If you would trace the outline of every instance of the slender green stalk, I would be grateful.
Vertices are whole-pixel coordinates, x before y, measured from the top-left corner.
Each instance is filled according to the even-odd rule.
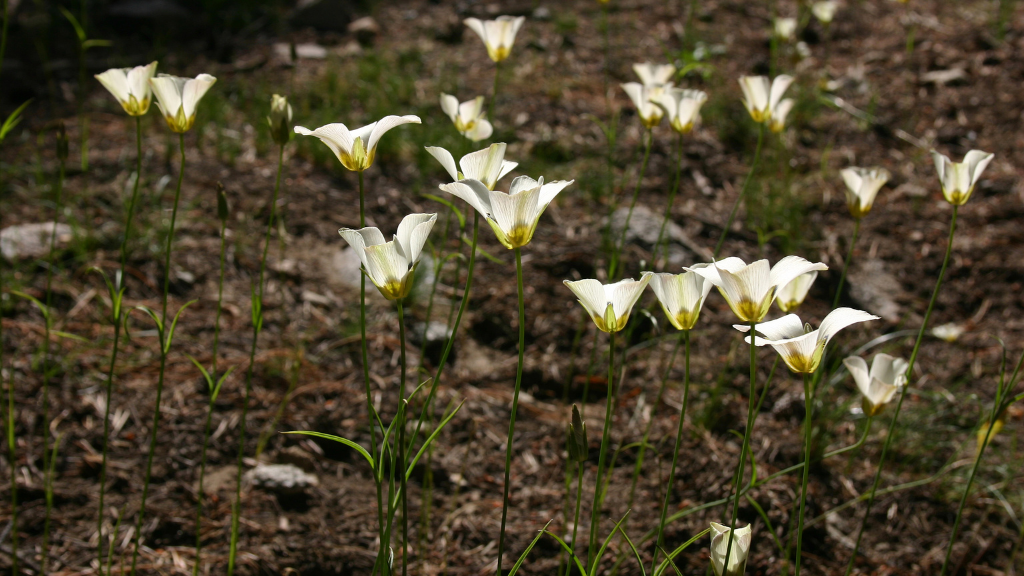
[[[215,380],[218,378],[217,368],[218,362],[218,353],[220,333],[220,320],[222,315],[223,305],[223,290],[225,274],[226,238],[226,219],[221,220],[220,231],[219,269],[218,286],[218,295],[214,327],[214,337],[212,349],[212,370],[211,374]]]
[[[7,421],[5,427],[6,437],[8,448],[8,462],[10,473],[11,510],[11,540],[12,544],[11,551],[12,574],[18,574],[18,504],[15,430],[14,386],[13,369],[9,374],[7,392]],[[0,346],[0,369],[2,366],[2,346]],[[0,380],[2,380],[2,370],[0,370]],[[0,284],[2,284],[2,275],[0,275]]]
[[[669,476],[665,491],[665,496],[661,507],[652,563],[652,574],[657,564],[658,554],[663,545],[663,531],[669,502],[672,491],[671,487],[674,481],[683,434],[686,410],[688,401],[690,378],[690,335],[688,329],[680,332],[680,339],[684,344],[684,359],[685,364],[684,377],[683,397],[678,420],[678,424]]]
[[[671,211],[676,195],[678,192],[681,180],[682,154],[682,145],[683,137],[682,133],[677,133],[677,138],[675,146],[676,160],[674,183],[668,197],[664,218],[659,230],[658,236],[653,248],[652,253],[653,265],[657,267],[658,257],[658,251],[661,246],[667,224],[671,217]],[[668,244],[667,241],[662,251],[667,263],[668,255]]]
[[[156,391],[156,398],[141,502],[135,532],[135,539],[130,574],[134,576],[136,572],[137,561],[142,538],[141,532],[144,520],[154,458],[159,427],[161,402],[164,382],[167,356],[169,352],[169,339],[171,335],[167,328],[167,310],[170,278],[172,274],[171,267],[171,259],[174,234],[186,161],[184,142],[184,133],[179,133],[180,169],[173,204],[171,221],[166,241],[164,259],[164,283],[161,301],[161,321],[159,334],[160,356],[160,367]]]
[[[6,52],[7,39],[8,35],[9,13],[9,9],[8,0],[0,0],[2,4],[2,10],[3,20],[2,31],[0,31],[0,71],[2,71],[3,60]]]
[[[513,249],[515,255],[518,297],[519,325],[519,351],[515,384],[506,448],[501,525],[498,548],[497,576],[502,576],[501,568],[504,549],[505,531],[509,498],[511,465],[515,426],[525,354],[525,305],[521,249],[518,247]]]
[[[847,256],[843,262],[841,274],[832,305],[832,310],[838,307],[847,274],[851,264],[854,252],[854,248],[860,232],[861,219],[856,217],[848,251]]]
[[[98,576],[103,576],[103,522],[110,420],[114,371],[119,348],[121,329],[123,314],[119,303],[111,319],[114,325],[114,341],[106,379],[102,457],[97,525],[98,543]],[[127,256],[127,246],[129,241],[131,228],[138,197],[139,184],[141,180],[142,152],[141,139],[141,117],[135,116],[137,152],[136,173],[125,223],[125,230],[120,249],[120,268],[114,284],[115,290],[120,290],[123,282]],[[112,293],[110,298],[114,299],[117,295]]]
[[[570,543],[570,547],[572,550],[572,554],[575,554],[575,547],[578,529],[582,497],[582,486],[584,474],[583,466],[583,462],[577,462],[577,482],[575,502],[575,509],[572,533]],[[570,557],[569,571],[571,574],[573,564]]]
[[[610,279],[614,278],[618,268],[620,253],[624,246],[632,215],[634,211],[638,198],[639,193],[648,163],[653,140],[653,133],[652,129],[647,129],[646,134],[647,138],[644,147],[644,153],[641,165],[633,195],[630,204],[619,238],[613,248],[613,252],[609,267],[608,275]]]
[[[201,456],[199,478],[197,494],[196,520],[195,537],[195,561],[193,569],[193,576],[198,576],[201,562],[202,537],[201,535],[202,513],[204,494],[204,487],[205,469],[207,458],[207,450],[211,427],[214,404],[212,399],[208,405],[207,415],[205,421],[203,441],[201,451]],[[213,371],[213,377],[216,378],[216,371]]]
[[[866,508],[858,532],[854,549],[844,575],[849,576],[858,553],[861,540],[874,501],[884,465],[893,437],[896,424],[908,389],[914,366],[921,344],[926,333],[928,324],[951,257],[959,207],[954,205],[951,219],[949,236],[942,266],[909,360],[906,372],[906,383],[901,389],[894,413],[890,423],[870,492]]]
[[[494,109],[499,91],[499,82],[501,66],[501,61],[495,63],[495,71],[492,92],[492,96],[488,105],[488,111],[487,118],[491,121],[493,126],[494,120]]]
[[[795,576],[799,576],[801,566],[804,517],[811,453],[811,446],[813,423],[813,394],[810,374],[804,373],[803,379],[805,411],[804,430],[804,464],[802,472],[801,490],[798,519],[798,526],[796,532]]]
[[[610,332],[609,337],[608,374],[606,408],[595,484],[594,499],[591,514],[591,522],[587,561],[588,568],[587,573],[592,574],[596,566],[597,541],[601,516],[601,497],[602,493],[601,482],[604,471],[606,454],[609,445],[615,395],[614,378],[615,364],[614,360],[615,340],[615,332]]]
[[[402,409],[400,413],[401,418],[398,424],[398,437],[397,448],[400,453],[398,458],[401,465],[399,472],[401,498],[403,531],[402,538],[402,576],[407,576],[408,558],[408,515],[406,469],[407,464],[405,446],[405,418],[406,410]],[[400,299],[396,301],[399,325],[401,374],[400,379],[400,398],[403,403],[407,402],[406,397],[407,364],[406,359],[406,329],[405,324],[403,303]]]
[[[739,206],[743,199],[745,198],[748,187],[757,169],[761,154],[765,131],[765,123],[761,123],[759,128],[758,139],[753,160],[750,168],[730,212],[714,251],[714,256],[717,258],[734,220]]]
[[[263,310],[264,280],[267,254],[269,249],[271,232],[273,230],[276,213],[276,205],[280,187],[283,164],[284,143],[279,148],[277,173],[270,206],[270,215],[266,229],[257,285],[254,291],[253,333],[245,382],[245,388],[241,418],[239,426],[240,436],[237,457],[236,488],[234,503],[232,509],[231,532],[227,575],[232,576],[236,559],[240,517],[243,458],[245,449],[246,425],[257,344],[263,322]]]

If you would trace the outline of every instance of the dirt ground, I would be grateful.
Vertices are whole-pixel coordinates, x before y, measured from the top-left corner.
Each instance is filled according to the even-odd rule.
[[[883,166],[893,174],[857,240],[845,303],[884,317],[843,331],[828,355],[838,359],[884,333],[910,332],[872,349],[908,357],[942,261],[952,209],[943,201],[928,150],[933,147],[957,160],[974,147],[997,155],[960,216],[951,264],[931,322],[967,328],[955,343],[925,338],[881,487],[922,480],[917,486],[880,495],[871,513],[857,570],[866,574],[937,574],[974,450],[974,430],[994,396],[1003,339],[1013,361],[1024,346],[1024,192],[1017,181],[1023,160],[1024,12],[1013,11],[1002,41],[992,28],[993,2],[846,0],[828,31],[812,21],[802,38],[811,54],[799,61],[794,43],[780,46],[779,69],[796,75],[799,105],[784,136],[769,136],[755,188],[721,254],[774,261],[791,252],[828,265],[799,314],[815,326],[828,311],[852,231],[838,171],[847,166]],[[619,82],[634,80],[629,64],[678,56],[695,46],[684,35],[691,3],[671,0],[611,0],[607,80],[601,7],[590,1],[506,5],[408,0],[380,4],[372,14],[383,30],[371,46],[359,47],[350,35],[302,30],[253,42],[229,61],[173,51],[160,70],[218,75],[225,102],[252,85],[315,94],[327,75],[356,68],[361,57],[415,54],[421,75],[401,97],[384,91],[376,103],[345,101],[349,126],[369,123],[371,109],[423,115],[425,125],[396,128],[366,178],[369,222],[388,231],[407,213],[444,210],[422,195],[447,179],[437,165],[420,161],[418,130],[449,129],[435,102],[439,86],[458,85],[460,98],[490,93],[494,67],[474,34],[461,32],[460,18],[508,13],[529,15],[503,73],[494,121],[520,174],[577,180],[548,210],[524,256],[526,287],[526,364],[514,448],[506,569],[549,520],[555,533],[565,533],[565,433],[571,402],[583,403],[592,445],[584,486],[593,486],[606,394],[606,336],[598,336],[561,280],[603,276],[602,231],[607,214],[606,141],[597,123],[621,111],[613,183],[619,203],[627,202],[636,181],[641,129]],[[377,547],[373,485],[364,461],[350,449],[275,432],[314,429],[370,444],[359,358],[357,273],[336,228],[357,225],[357,178],[305,141],[286,150],[281,202],[285,229],[271,238],[265,325],[255,362],[245,465],[252,468],[261,431],[267,430],[263,461],[296,463],[319,477],[318,486],[296,496],[246,488],[242,509],[240,574],[369,574]],[[205,574],[225,573],[240,417],[250,342],[249,299],[273,187],[276,156],[260,135],[265,108],[251,108],[222,154],[223,124],[187,135],[187,162],[171,280],[171,309],[198,300],[183,314],[170,356],[141,562],[144,574],[189,574],[194,560],[196,481],[207,399],[206,386],[187,354],[210,366],[220,243],[213,183],[223,181],[232,203],[220,365],[236,367],[214,406],[203,528]],[[89,265],[115,271],[124,195],[136,157],[130,125],[97,84],[89,96],[90,168],[69,170],[65,191],[71,208],[64,217],[84,233],[64,252],[55,276],[57,328],[86,340],[54,339],[60,361],[51,389],[51,430],[61,438],[55,479],[51,574],[94,574],[104,378],[112,336],[105,290]],[[499,262],[481,257],[452,361],[442,377],[436,409],[465,403],[412,477],[409,514],[416,536],[409,553],[412,574],[481,574],[495,569],[505,443],[515,373],[518,329],[513,259],[484,226],[480,246]],[[615,447],[637,442],[652,418],[651,444],[626,527],[634,542],[655,526],[664,490],[671,490],[671,512],[726,497],[747,404],[746,353],[724,300],[713,292],[693,336],[691,401],[678,474],[667,478],[681,395],[683,362],[675,361],[662,404],[654,404],[674,339],[650,293],[641,301],[657,324],[637,313],[612,426]],[[709,91],[704,126],[684,140],[681,191],[672,209],[675,231],[667,271],[708,259],[749,166],[756,133],[739,102],[738,76],[770,71],[768,2],[700,1],[690,24],[708,54],[709,75],[689,74],[680,84]],[[114,549],[127,557],[141,490],[159,361],[153,327],[138,313],[117,369],[106,520],[109,532],[124,512]],[[1011,409],[1005,431],[996,437],[974,489],[954,556],[955,574],[1006,574],[1024,511],[1021,411]],[[3,294],[3,374],[15,384],[20,546],[38,551],[43,527],[41,380],[37,367],[44,320],[31,304]],[[843,575],[864,508],[862,503],[826,514],[869,489],[893,407],[876,419],[862,448],[812,467],[803,562],[807,574]],[[127,304],[159,307],[161,280],[159,212],[170,205],[177,168],[176,143],[152,112],[146,123],[140,218],[129,261]],[[48,195],[56,166],[45,114],[32,114],[1,150],[3,227],[53,219]],[[802,383],[780,368],[757,418],[752,444],[759,478],[802,461]],[[394,308],[372,291],[367,330],[375,401],[384,415],[397,411],[398,324]],[[865,423],[851,379],[841,373],[817,395],[816,452],[856,443]],[[659,223],[674,176],[673,133],[657,127],[650,165],[641,187],[637,218]],[[784,546],[792,531],[800,477],[791,473],[751,491]],[[789,570],[756,507],[744,499],[738,517],[755,528],[747,573],[772,576]],[[616,458],[602,531],[626,514],[637,450],[628,447]],[[45,265],[28,260],[3,264],[4,287],[43,297]],[[719,505],[670,523],[664,541],[670,550],[729,513]],[[522,568],[529,575],[559,570],[559,549],[545,537]],[[628,275],[651,268],[651,244],[632,233],[623,255]],[[327,59],[301,58],[293,68],[275,52],[275,42],[326,45]],[[443,322],[462,284],[447,265],[431,316]],[[684,575],[708,571],[708,538],[684,551],[677,564]],[[72,103],[55,112],[68,124],[75,166],[80,125]],[[433,238],[444,252],[463,248],[453,232],[442,242],[443,212]],[[410,327],[426,318],[423,293],[407,308]],[[294,121],[313,128],[309,108],[325,103],[307,96]],[[765,382],[776,354],[760,351],[757,381]],[[432,483],[430,524],[421,527],[420,503]],[[628,550],[616,539],[604,569]],[[778,14],[796,15],[796,3],[778,1]],[[590,498],[584,497],[581,532],[589,527]],[[625,560],[619,573],[640,574],[636,562]],[[410,344],[410,362],[420,362],[419,340]],[[647,563],[654,549],[648,539],[639,547]],[[424,363],[431,373],[436,354],[428,350]]]

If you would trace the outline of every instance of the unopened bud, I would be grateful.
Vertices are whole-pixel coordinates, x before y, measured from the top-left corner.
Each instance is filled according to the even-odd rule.
[[[58,158],[61,163],[65,163],[69,155],[69,147],[65,124],[60,121],[57,125],[56,152]]]
[[[272,139],[279,145],[283,146],[290,140],[292,133],[292,109],[285,96],[274,94],[272,100],[270,114],[267,118],[271,133]]]
[[[586,426],[582,419],[577,407],[574,403],[572,411],[572,417],[569,429],[569,437],[568,444],[569,460],[577,462],[583,462],[587,460],[589,455],[589,446],[587,437]]]
[[[224,187],[220,181],[216,182],[217,198],[217,215],[219,220],[223,223],[228,219],[229,213],[229,207]]]

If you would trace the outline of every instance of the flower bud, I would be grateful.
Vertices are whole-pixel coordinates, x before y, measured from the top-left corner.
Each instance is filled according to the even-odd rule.
[[[588,442],[585,422],[583,422],[578,409],[574,403],[572,411],[572,418],[569,427],[568,452],[570,461],[583,462],[587,460],[589,455],[589,446]]]
[[[61,121],[57,125],[56,151],[59,162],[63,163],[67,161],[69,154],[69,147],[65,124]]]
[[[292,132],[292,109],[285,96],[274,94],[272,100],[270,114],[267,118],[271,133],[272,139],[279,145],[283,146],[290,140]]]
[[[219,180],[216,184],[217,196],[217,215],[219,220],[223,223],[228,219],[229,213],[229,207],[228,202],[223,184]]]

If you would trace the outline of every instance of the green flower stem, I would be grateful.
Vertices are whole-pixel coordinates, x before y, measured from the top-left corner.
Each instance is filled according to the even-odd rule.
[[[595,483],[594,500],[592,508],[587,562],[588,568],[587,573],[592,574],[596,566],[596,554],[600,520],[601,497],[602,493],[601,482],[604,471],[606,455],[609,445],[615,395],[614,390],[614,370],[615,332],[610,332],[609,337],[608,374],[606,408]]]
[[[714,257],[718,256],[734,220],[739,206],[742,201],[745,197],[748,187],[757,168],[760,160],[765,131],[765,123],[761,123],[759,129],[758,138],[754,157],[749,170],[730,212],[714,251]]]
[[[10,471],[11,513],[11,566],[11,574],[18,574],[18,505],[16,454],[15,426],[14,389],[13,369],[9,374],[7,392],[7,420],[5,428],[8,451],[8,463]],[[2,367],[2,346],[0,346],[0,367]],[[2,371],[0,371],[0,380],[2,380]]]
[[[246,426],[257,345],[263,322],[263,308],[264,280],[267,256],[270,244],[270,238],[274,225],[276,214],[276,205],[280,187],[283,165],[284,143],[279,148],[277,172],[270,207],[270,216],[268,220],[260,263],[258,281],[254,291],[253,331],[246,377],[241,419],[239,425],[239,446],[237,454],[236,490],[232,511],[230,544],[227,574],[233,576],[237,552],[241,510],[241,496],[242,474],[246,435]]]
[[[114,326],[114,341],[106,379],[102,457],[97,525],[98,543],[98,576],[103,576],[103,523],[110,417],[112,397],[114,371],[118,354],[123,313],[119,304],[117,310],[112,319]],[[120,266],[118,274],[115,280],[115,289],[119,291],[124,279],[124,271],[126,267],[127,249],[138,196],[139,185],[141,180],[142,151],[141,144],[141,117],[135,117],[137,148],[136,175],[125,224],[125,230],[120,249]],[[118,295],[111,294],[112,299]]]
[[[810,374],[804,373],[803,379],[805,411],[804,428],[804,464],[802,472],[801,489],[796,540],[795,575],[799,576],[801,565],[803,532],[805,507],[811,454],[811,446],[813,423],[813,394]]]
[[[203,441],[201,452],[201,458],[197,497],[196,521],[195,536],[195,561],[193,569],[193,576],[198,576],[200,566],[202,543],[201,534],[202,512],[204,493],[204,485],[205,469],[207,458],[207,450],[211,427],[214,404],[214,401],[209,402],[207,414],[205,421]],[[216,372],[215,370],[212,377],[216,378]]]
[[[179,133],[180,169],[173,204],[171,221],[166,241],[164,259],[164,283],[161,301],[161,321],[159,333],[160,357],[160,367],[157,385],[154,411],[141,503],[134,535],[135,539],[130,574],[135,576],[140,545],[142,538],[141,532],[144,520],[151,477],[153,459],[155,454],[156,444],[159,429],[160,411],[169,344],[166,340],[171,337],[167,324],[167,309],[171,269],[171,258],[174,234],[186,161],[184,142],[184,133]]]
[[[843,262],[841,274],[832,305],[832,310],[838,307],[847,274],[851,264],[854,252],[854,248],[860,232],[861,219],[856,217],[848,251],[847,256]]]
[[[570,545],[573,554],[575,554],[575,547],[578,529],[581,506],[582,494],[582,486],[584,474],[583,466],[583,462],[577,462],[577,482],[575,502],[575,509],[572,534],[571,536]],[[572,564],[570,557],[569,572],[572,573]]]
[[[652,563],[652,575],[657,565],[658,554],[663,545],[663,532],[666,516],[679,455],[684,428],[684,424],[689,392],[690,376],[690,334],[687,329],[680,332],[680,341],[684,342],[684,360],[685,364],[684,377],[683,397],[678,420],[679,420],[668,481],[665,491],[665,496],[661,507]]]
[[[220,322],[223,306],[223,289],[225,274],[226,234],[226,220],[222,220],[220,228],[220,235],[221,239],[220,243],[219,262],[218,295],[214,327],[214,337],[212,349],[212,369],[211,374],[215,381],[218,377],[217,369],[218,361],[218,354],[220,331]]]
[[[493,125],[494,121],[494,111],[495,103],[497,99],[499,91],[499,82],[501,66],[501,61],[495,63],[495,71],[493,84],[492,95],[488,107],[488,112],[487,117]]]
[[[619,257],[624,246],[632,215],[634,211],[644,176],[648,165],[653,139],[653,133],[652,129],[646,129],[646,141],[644,147],[644,153],[634,192],[632,197],[625,221],[618,240],[614,246],[611,260],[609,265],[608,278],[613,279],[618,269]]]
[[[9,9],[8,0],[0,0],[3,6],[2,10],[3,20],[2,31],[0,31],[0,71],[2,71],[3,58],[6,52],[7,39],[8,35],[8,26],[10,18],[9,15]],[[16,566],[12,566],[12,568],[16,568]],[[12,529],[12,534],[15,533]]]
[[[525,303],[521,251],[518,247],[513,249],[515,255],[518,298],[519,324],[519,351],[515,384],[506,448],[505,461],[501,524],[498,547],[497,576],[501,576],[502,559],[504,550],[505,532],[509,499],[510,481],[510,475],[515,426],[525,354]]]
[[[883,468],[892,441],[897,420],[909,387],[909,383],[920,347],[927,330],[928,324],[951,257],[959,207],[954,205],[952,214],[947,247],[941,268],[920,329],[911,354],[905,374],[907,381],[901,389],[894,413],[889,426],[864,513],[855,543],[855,547],[844,575],[849,576],[858,553],[861,540],[873,504]]]
[[[400,412],[400,419],[398,425],[398,437],[397,447],[399,452],[398,459],[401,465],[399,472],[401,498],[403,531],[402,538],[402,576],[407,576],[408,556],[408,512],[406,474],[405,429],[405,417],[406,411],[404,407]],[[396,301],[399,325],[401,374],[400,379],[400,399],[403,404],[407,404],[406,395],[407,366],[406,357],[406,329],[405,324],[403,303],[400,299]]]
[[[674,183],[668,197],[664,218],[659,230],[659,234],[652,250],[653,264],[656,268],[658,260],[658,251],[661,246],[667,224],[671,217],[671,210],[681,182],[681,174],[683,149],[682,145],[683,139],[682,133],[677,133],[677,138],[675,146],[676,157],[676,161]],[[668,252],[668,244],[666,241],[663,251],[663,256],[665,257],[667,266]]]

